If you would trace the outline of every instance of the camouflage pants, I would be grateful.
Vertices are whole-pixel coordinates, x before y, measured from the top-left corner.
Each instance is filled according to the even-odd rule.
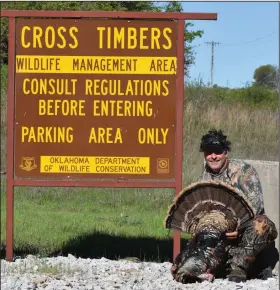
[[[265,263],[264,256],[269,255],[269,249],[277,237],[277,232],[276,228],[274,224],[266,215],[261,215],[254,218],[248,225],[244,231],[237,242],[231,244],[229,243],[227,247],[228,256],[229,258],[227,264],[230,270],[239,267],[243,269],[247,272],[253,267],[257,264],[260,266],[260,269],[265,267],[269,265],[259,265],[260,261]],[[274,253],[272,256],[277,256],[278,261],[278,256]],[[266,251],[268,254],[263,255]],[[274,264],[275,265],[277,261]]]

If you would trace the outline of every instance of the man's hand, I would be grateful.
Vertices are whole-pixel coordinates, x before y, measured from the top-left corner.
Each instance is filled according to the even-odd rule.
[[[238,231],[236,231],[227,233],[226,234],[227,239],[236,239],[238,236]]]

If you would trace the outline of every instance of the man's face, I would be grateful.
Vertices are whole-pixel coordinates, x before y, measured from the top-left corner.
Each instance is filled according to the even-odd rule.
[[[225,164],[227,160],[227,152],[224,151],[220,148],[212,147],[214,148],[206,148],[208,149],[204,151],[204,155],[206,163],[211,170],[216,173],[217,173],[222,169]]]

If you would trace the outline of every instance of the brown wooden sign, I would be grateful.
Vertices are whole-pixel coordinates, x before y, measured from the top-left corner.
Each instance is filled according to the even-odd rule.
[[[168,20],[153,21],[145,20],[110,20],[64,19],[19,19],[16,24],[15,131],[15,177],[38,177],[42,178],[57,177],[146,179],[175,179],[175,154],[177,75],[177,22]]]
[[[14,11],[2,10],[0,16],[9,18],[8,82],[8,111],[7,152],[6,257],[9,262],[13,260],[14,199],[14,186],[102,187],[163,188],[174,188],[177,195],[182,188],[184,66],[184,50],[185,20],[217,20],[217,13],[137,12],[79,11]],[[180,232],[174,232],[173,255],[174,259],[180,251]]]

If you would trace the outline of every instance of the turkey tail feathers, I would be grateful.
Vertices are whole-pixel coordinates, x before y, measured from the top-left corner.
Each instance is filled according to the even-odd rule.
[[[175,198],[169,208],[168,213],[164,221],[164,224],[166,228],[193,234],[205,227],[209,225],[220,231],[233,231],[241,227],[256,215],[256,213],[250,202],[243,192],[223,182],[209,181],[202,181],[200,182],[194,183],[183,189]]]

